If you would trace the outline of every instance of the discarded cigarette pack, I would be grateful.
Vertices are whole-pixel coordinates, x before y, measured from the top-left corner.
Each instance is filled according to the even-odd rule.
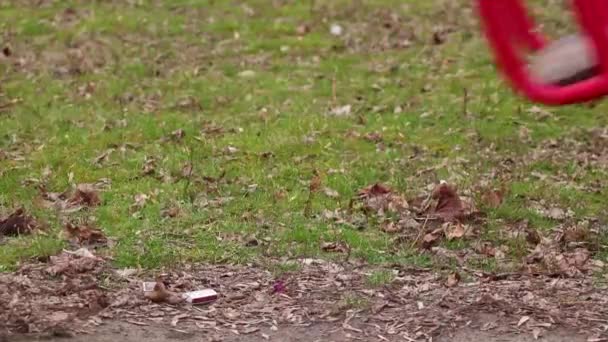
[[[187,292],[182,295],[188,303],[197,304],[204,304],[212,302],[217,300],[218,296],[217,292],[212,289],[205,289],[202,290]]]

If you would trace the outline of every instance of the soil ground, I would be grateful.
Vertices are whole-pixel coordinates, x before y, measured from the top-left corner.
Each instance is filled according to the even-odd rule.
[[[204,288],[214,288],[220,297],[211,304],[194,306],[186,303],[152,302],[142,294],[141,283],[151,278],[150,274],[136,274],[108,268],[101,263],[84,275],[74,273],[86,259],[71,257],[65,266],[70,277],[48,278],[48,272],[57,268],[43,263],[31,265],[14,274],[5,274],[0,279],[0,302],[8,303],[0,313],[0,320],[6,323],[0,332],[0,342],[13,341],[133,342],[138,341],[304,341],[493,341],[516,342],[540,339],[547,341],[606,341],[608,290],[594,279],[586,277],[577,279],[519,274],[488,275],[472,272],[456,284],[447,284],[444,276],[434,270],[397,267],[385,269],[395,277],[383,285],[370,286],[368,274],[377,269],[350,263],[334,263],[322,260],[301,260],[297,271],[276,275],[260,267],[220,266],[205,266],[166,273],[161,278],[168,290],[176,293]],[[91,276],[95,276],[96,287],[91,285]]]
[[[141,341],[156,342],[185,341],[217,341],[240,342],[249,341],[253,342],[276,341],[286,342],[311,341],[337,342],[359,340],[367,340],[351,336],[339,325],[324,324],[314,325],[310,327],[285,327],[273,332],[268,329],[249,335],[237,335],[233,334],[221,337],[216,336],[204,331],[196,331],[180,332],[160,327],[143,327],[116,321],[108,323],[92,334],[83,335],[72,337],[41,338],[23,337],[11,339],[11,341],[83,342],[137,342]],[[464,328],[453,332],[439,335],[433,340],[439,342],[461,342],[476,341],[499,342],[526,342],[537,340],[530,334],[503,333],[495,331],[483,331],[472,328]],[[560,329],[538,337],[542,340],[554,342],[581,342],[588,341],[586,337],[577,331],[564,329]],[[368,341],[383,341],[383,339],[376,336],[370,336]],[[389,336],[388,341],[404,341],[399,337],[393,339]],[[486,318],[487,322],[494,321],[490,318]],[[504,329],[508,329],[505,325]]]

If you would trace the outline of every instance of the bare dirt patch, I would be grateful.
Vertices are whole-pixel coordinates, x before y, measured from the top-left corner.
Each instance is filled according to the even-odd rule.
[[[90,257],[64,253],[44,263],[25,266],[17,272],[0,276],[0,319],[4,324],[1,332],[7,339],[83,335],[77,339],[103,341],[119,337],[127,341],[145,338],[154,341],[185,339],[204,336],[208,340],[236,341],[279,340],[283,341],[326,340],[330,336],[334,341],[357,340],[435,340],[452,336],[472,336],[465,331],[473,331],[485,340],[492,340],[490,336],[515,335],[510,341],[525,341],[529,337],[552,336],[561,329],[567,329],[569,336],[583,336],[584,340],[606,338],[608,290],[587,278],[572,279],[530,276],[518,274],[487,275],[471,272],[456,284],[446,285],[446,275],[429,270],[396,266],[384,269],[395,276],[385,285],[370,287],[369,276],[378,269],[352,263],[336,263],[315,259],[296,260],[298,270],[277,275],[261,267],[211,266],[190,267],[164,274],[162,278],[169,290],[176,293],[205,288],[214,288],[221,297],[211,305],[193,306],[186,303],[171,304],[150,302],[141,291],[141,280],[153,280],[153,276],[140,274],[135,270],[112,270],[101,261]]]
[[[308,341],[331,341],[338,342],[354,340],[353,336],[338,324],[318,324],[308,327],[299,327],[295,326],[281,327],[274,331],[267,329],[261,329],[257,335],[240,335],[232,334],[224,336],[215,336],[211,333],[199,330],[194,332],[188,331],[184,332],[153,326],[143,327],[121,322],[113,321],[99,328],[95,333],[87,335],[81,335],[71,338],[56,337],[44,340],[56,342],[66,341],[77,342],[113,342],[119,339],[125,342],[136,342],[145,340],[151,342],[182,341],[225,341],[232,342],[249,341],[254,342],[277,341],[285,342]],[[464,328],[457,331],[439,335],[434,341],[445,342],[466,342],[470,341],[507,342],[525,342],[537,340],[533,335],[502,331],[485,331],[475,328]],[[542,340],[556,342],[582,342],[587,341],[583,334],[572,330],[559,329],[538,337]],[[362,340],[371,341],[404,341],[401,337],[390,336],[385,339],[377,336],[370,336]],[[499,321],[498,317],[485,317],[485,323]],[[25,341],[25,338],[16,338],[15,341]]]

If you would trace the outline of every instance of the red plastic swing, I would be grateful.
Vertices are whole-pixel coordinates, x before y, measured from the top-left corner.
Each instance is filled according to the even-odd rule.
[[[527,15],[525,5],[520,0],[477,0],[478,9],[486,36],[494,53],[495,60],[504,75],[514,88],[532,101],[550,105],[562,105],[583,102],[598,98],[608,94],[608,0],[572,0],[573,9],[581,29],[581,35],[570,36],[553,42],[547,42],[544,37],[535,30],[533,20]],[[544,69],[536,76],[521,54],[526,50],[534,55],[548,57],[539,59],[538,68]],[[572,75],[562,75],[560,79],[551,79],[551,74],[558,70],[563,72],[565,68]]]

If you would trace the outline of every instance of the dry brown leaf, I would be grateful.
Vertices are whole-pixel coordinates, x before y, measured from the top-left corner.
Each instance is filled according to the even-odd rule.
[[[185,132],[182,128],[176,130],[171,133],[171,136],[173,140],[178,141],[182,140],[185,136]]]
[[[457,286],[461,279],[461,277],[458,272],[454,272],[450,274],[449,274],[446,281],[446,287],[450,288],[453,287]]]
[[[576,225],[574,226],[565,228],[563,232],[563,240],[565,243],[580,242],[586,242],[589,238],[590,232],[588,228],[582,226]]]
[[[396,212],[402,214],[407,212],[409,205],[406,199],[400,195],[394,193],[391,189],[380,183],[377,183],[362,189],[358,192],[357,199],[363,202],[363,210],[369,213],[371,212],[380,215],[384,215],[387,211]]]
[[[100,165],[109,158],[110,154],[115,150],[113,149],[108,149],[96,157],[94,158],[93,163],[95,165]]]
[[[57,256],[52,256],[49,258],[51,266],[46,268],[46,272],[54,276],[62,274],[70,274],[70,275],[87,272],[94,270],[102,261],[100,258],[81,257],[72,253],[63,252],[63,253]]]
[[[575,277],[580,275],[587,271],[588,267],[587,263],[590,258],[590,252],[584,248],[578,248],[571,252],[566,253],[562,253],[559,244],[555,241],[545,238],[544,238],[526,258],[526,262],[529,264],[538,264],[547,272],[562,274],[569,277]]]
[[[323,242],[321,245],[321,249],[326,252],[327,252],[348,253],[350,250],[350,246],[345,242],[339,241],[341,242]]]
[[[382,142],[383,138],[381,134],[378,132],[369,132],[371,133],[367,133],[362,137],[366,140],[376,143]]]
[[[167,218],[174,218],[178,216],[180,212],[180,208],[175,206],[161,210],[161,216]]]
[[[384,223],[381,227],[381,230],[385,232],[391,234],[401,232],[403,227],[398,224],[397,224],[394,222],[389,222],[385,224]]]
[[[68,203],[72,205],[78,205],[89,206],[91,207],[100,205],[101,201],[99,197],[98,192],[92,184],[79,184],[76,189],[73,195],[68,199]]]
[[[445,235],[448,240],[458,239],[463,237],[465,234],[465,228],[463,224],[457,223],[454,224],[448,223],[446,228],[446,232]]]
[[[495,257],[497,252],[497,249],[493,246],[491,242],[484,242],[477,245],[475,249],[477,253],[490,257]]]
[[[155,158],[151,157],[147,157],[142,168],[142,174],[145,175],[151,175],[155,174],[156,170],[156,162]]]
[[[296,33],[301,36],[305,35],[310,32],[310,26],[306,24],[302,24],[296,27]]]
[[[187,163],[182,167],[181,174],[183,178],[190,178],[192,174],[193,170],[193,166],[191,163]]]
[[[438,242],[441,237],[443,233],[443,229],[441,228],[437,228],[439,229],[436,229],[430,233],[426,234],[423,238],[421,242],[421,247],[425,249],[429,249]]]
[[[154,287],[153,291],[144,292],[144,296],[151,301],[156,303],[160,303],[177,304],[185,301],[185,299],[178,295],[178,294],[168,290],[162,280],[158,279]]]
[[[69,240],[71,240],[79,244],[85,243],[86,244],[95,244],[100,243],[104,244],[107,243],[107,238],[101,230],[94,228],[88,225],[78,225],[68,222],[64,226],[64,230]]]
[[[150,197],[146,194],[136,194],[134,197],[134,202],[131,206],[132,210],[141,210],[145,205]]]
[[[464,216],[464,210],[462,201],[456,191],[456,188],[444,182],[442,182],[434,189],[431,195],[432,198],[437,200],[437,204],[433,213],[445,221],[454,221],[460,219]]]
[[[485,205],[491,208],[498,208],[502,203],[504,199],[504,192],[501,190],[489,190],[482,194],[482,200]]]
[[[5,218],[0,220],[0,236],[16,236],[20,235],[29,234],[33,231],[38,228],[38,224],[34,218],[26,214],[24,208],[18,208],[17,210]]]
[[[379,183],[376,183],[363,189],[359,191],[359,196],[362,197],[372,197],[384,195],[392,193],[391,189],[384,185]]]
[[[527,227],[526,230],[526,241],[531,244],[534,245],[538,245],[541,241],[541,237],[537,230],[533,229],[534,228]]]
[[[313,177],[310,182],[309,186],[309,190],[311,193],[315,193],[320,190],[321,184],[321,177],[318,171],[316,170],[314,170],[313,175]]]

